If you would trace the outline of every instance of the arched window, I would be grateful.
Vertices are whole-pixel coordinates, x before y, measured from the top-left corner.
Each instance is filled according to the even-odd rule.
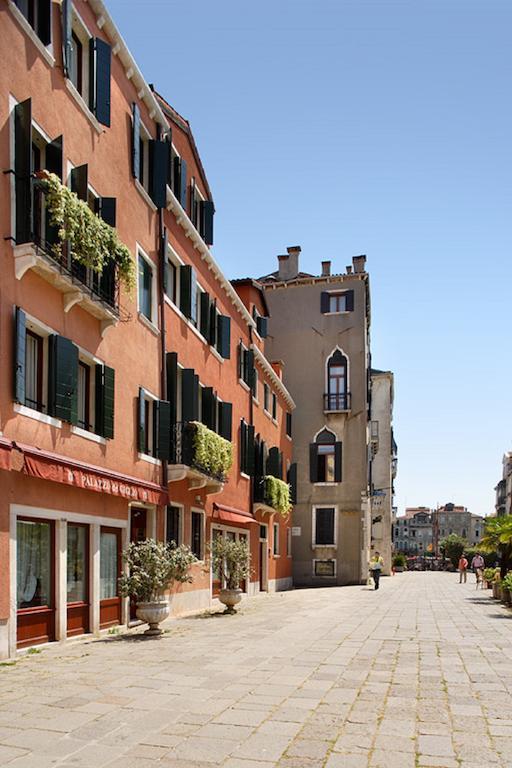
[[[310,444],[310,480],[312,483],[325,482],[341,482],[342,470],[342,446],[341,442],[337,442],[334,433],[325,428],[317,435],[314,443]]]
[[[325,399],[325,410],[330,411],[341,411],[348,410],[348,361],[345,355],[337,348],[329,359],[327,365],[327,393]]]

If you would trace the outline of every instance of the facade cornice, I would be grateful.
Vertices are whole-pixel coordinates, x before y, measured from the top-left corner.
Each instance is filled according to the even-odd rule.
[[[281,395],[291,410],[295,409],[296,405],[287,389],[284,385],[282,381],[277,375],[267,359],[261,351],[256,345],[252,344],[251,348],[254,353],[256,362],[257,361],[265,373],[269,378],[273,386]]]
[[[259,281],[263,290],[269,290],[307,285],[324,284],[338,284],[355,280],[361,280],[366,281],[369,273],[365,272],[364,273],[344,274],[325,276],[318,276],[304,277],[283,281],[284,280]]]
[[[112,54],[118,57],[124,67],[127,78],[132,81],[137,91],[137,95],[147,106],[150,118],[160,124],[166,133],[168,127],[168,123],[159,103],[149,85],[146,81],[109,13],[103,0],[88,0],[90,7],[97,16],[97,26],[105,32],[113,44]]]
[[[191,241],[195,250],[199,252],[202,260],[206,263],[241,316],[248,326],[252,328],[257,327],[255,322],[230,282],[225,276],[192,222],[169,186],[167,186],[167,209],[175,215],[177,223],[181,226],[187,236]]]

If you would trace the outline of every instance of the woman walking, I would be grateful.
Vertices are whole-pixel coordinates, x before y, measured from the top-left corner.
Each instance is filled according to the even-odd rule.
[[[369,568],[375,585],[375,590],[379,590],[379,584],[381,573],[384,563],[383,559],[378,551],[376,551],[370,562]]]

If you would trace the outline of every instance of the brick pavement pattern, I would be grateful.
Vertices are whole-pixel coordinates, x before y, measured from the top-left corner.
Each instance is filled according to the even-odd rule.
[[[471,584],[458,585],[458,574],[408,573],[385,579],[378,593],[362,587],[304,590],[259,597],[246,602],[237,616],[210,615],[166,622],[167,632],[159,639],[141,639],[140,631],[47,647],[12,664],[0,666],[0,765],[15,768],[214,768],[482,768],[512,767],[512,613]]]

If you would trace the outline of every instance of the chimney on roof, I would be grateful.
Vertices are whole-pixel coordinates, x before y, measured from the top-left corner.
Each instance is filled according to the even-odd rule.
[[[283,368],[284,364],[282,360],[276,360],[278,361],[273,361],[272,360],[271,365],[276,374],[277,374],[278,378],[282,380],[283,376]]]
[[[301,246],[287,247],[287,254],[278,256],[279,276],[279,280],[286,281],[295,279],[298,275],[299,271],[299,257],[301,250]]]
[[[355,273],[363,273],[365,270],[366,255],[361,255],[352,258],[353,265]]]
[[[321,263],[322,269],[321,277],[331,276],[331,261],[322,261]]]
[[[351,265],[347,265],[346,268],[347,275],[351,275],[352,273],[352,267]]]

